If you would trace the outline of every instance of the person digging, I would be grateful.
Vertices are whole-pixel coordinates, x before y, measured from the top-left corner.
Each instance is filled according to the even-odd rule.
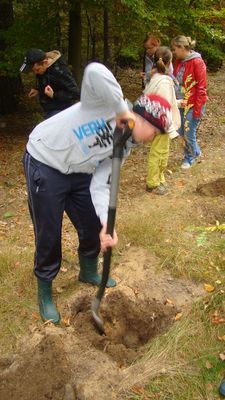
[[[55,305],[52,296],[52,283],[60,269],[62,256],[61,243],[61,237],[63,214],[67,214],[77,232],[79,241],[78,252],[80,270],[79,281],[99,286],[102,278],[97,271],[99,251],[105,252],[108,248],[116,245],[118,240],[115,229],[112,235],[106,233],[106,227],[109,197],[111,168],[112,168],[113,138],[115,127],[122,128],[128,119],[133,119],[135,125],[131,135],[124,148],[124,158],[128,155],[131,148],[136,143],[152,141],[156,134],[163,134],[171,124],[171,106],[162,96],[152,95],[143,95],[134,103],[133,111],[129,111],[127,103],[124,99],[121,87],[113,75],[104,65],[95,62],[88,65],[85,69],[82,84],[80,101],[63,111],[37,125],[31,133],[28,140],[24,157],[24,168],[27,185],[28,201],[29,209],[34,228],[35,242],[34,273],[37,279],[38,289],[38,300],[40,315],[44,321],[50,321],[56,324],[60,322],[60,314]],[[114,287],[117,283],[110,276],[106,287]]]

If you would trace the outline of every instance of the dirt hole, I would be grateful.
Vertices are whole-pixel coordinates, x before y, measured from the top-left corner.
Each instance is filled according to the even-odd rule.
[[[208,183],[199,185],[196,190],[197,190],[198,193],[202,195],[215,197],[220,196],[225,196],[225,178],[220,178],[216,180]]]
[[[80,335],[91,343],[92,346],[104,352],[121,366],[126,366],[133,362],[138,357],[141,355],[144,349],[144,345],[157,335],[167,330],[174,320],[177,310],[175,306],[163,304],[154,299],[148,299],[130,298],[124,293],[119,290],[115,290],[106,295],[100,306],[100,313],[104,323],[105,331],[105,335],[99,335],[95,328],[90,311],[90,300],[87,296],[82,298],[75,302],[72,308],[72,312],[75,316],[73,322],[76,334]]]

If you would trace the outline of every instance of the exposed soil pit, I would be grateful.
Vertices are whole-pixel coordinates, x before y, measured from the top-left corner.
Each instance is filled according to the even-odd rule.
[[[88,297],[78,299],[71,307],[72,314],[75,315],[73,323],[76,333],[83,338],[86,337],[94,347],[106,353],[121,366],[128,365],[141,355],[143,345],[152,339],[152,338],[168,329],[172,323],[177,312],[177,308],[173,305],[163,304],[153,299],[140,299],[136,297],[130,299],[129,293],[125,293],[120,290],[115,290],[107,293],[100,306],[100,313],[104,323],[105,334],[101,336],[95,329],[93,321],[89,311],[87,314],[88,301]]]
[[[216,180],[208,183],[206,184],[199,185],[197,188],[197,192],[202,195],[215,197],[220,196],[225,196],[225,178],[220,178]]]

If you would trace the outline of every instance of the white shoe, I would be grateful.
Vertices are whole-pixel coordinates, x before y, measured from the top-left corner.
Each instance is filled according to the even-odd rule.
[[[184,161],[181,166],[182,169],[189,169],[191,166],[191,164],[187,163],[189,162]]]

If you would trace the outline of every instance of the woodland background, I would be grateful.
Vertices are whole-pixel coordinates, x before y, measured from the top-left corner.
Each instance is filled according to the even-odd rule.
[[[97,60],[103,62],[116,74],[117,66],[138,68],[142,69],[143,49],[143,40],[147,32],[151,32],[161,37],[163,44],[169,45],[171,38],[179,34],[187,35],[197,40],[197,51],[201,52],[209,70],[216,71],[221,67],[225,50],[225,0],[160,0],[155,1],[149,0],[49,0],[0,0],[0,114],[6,114],[16,111],[23,91],[23,85],[18,71],[27,50],[32,47],[40,48],[46,51],[57,49],[63,53],[80,84],[84,67],[90,60]]]

